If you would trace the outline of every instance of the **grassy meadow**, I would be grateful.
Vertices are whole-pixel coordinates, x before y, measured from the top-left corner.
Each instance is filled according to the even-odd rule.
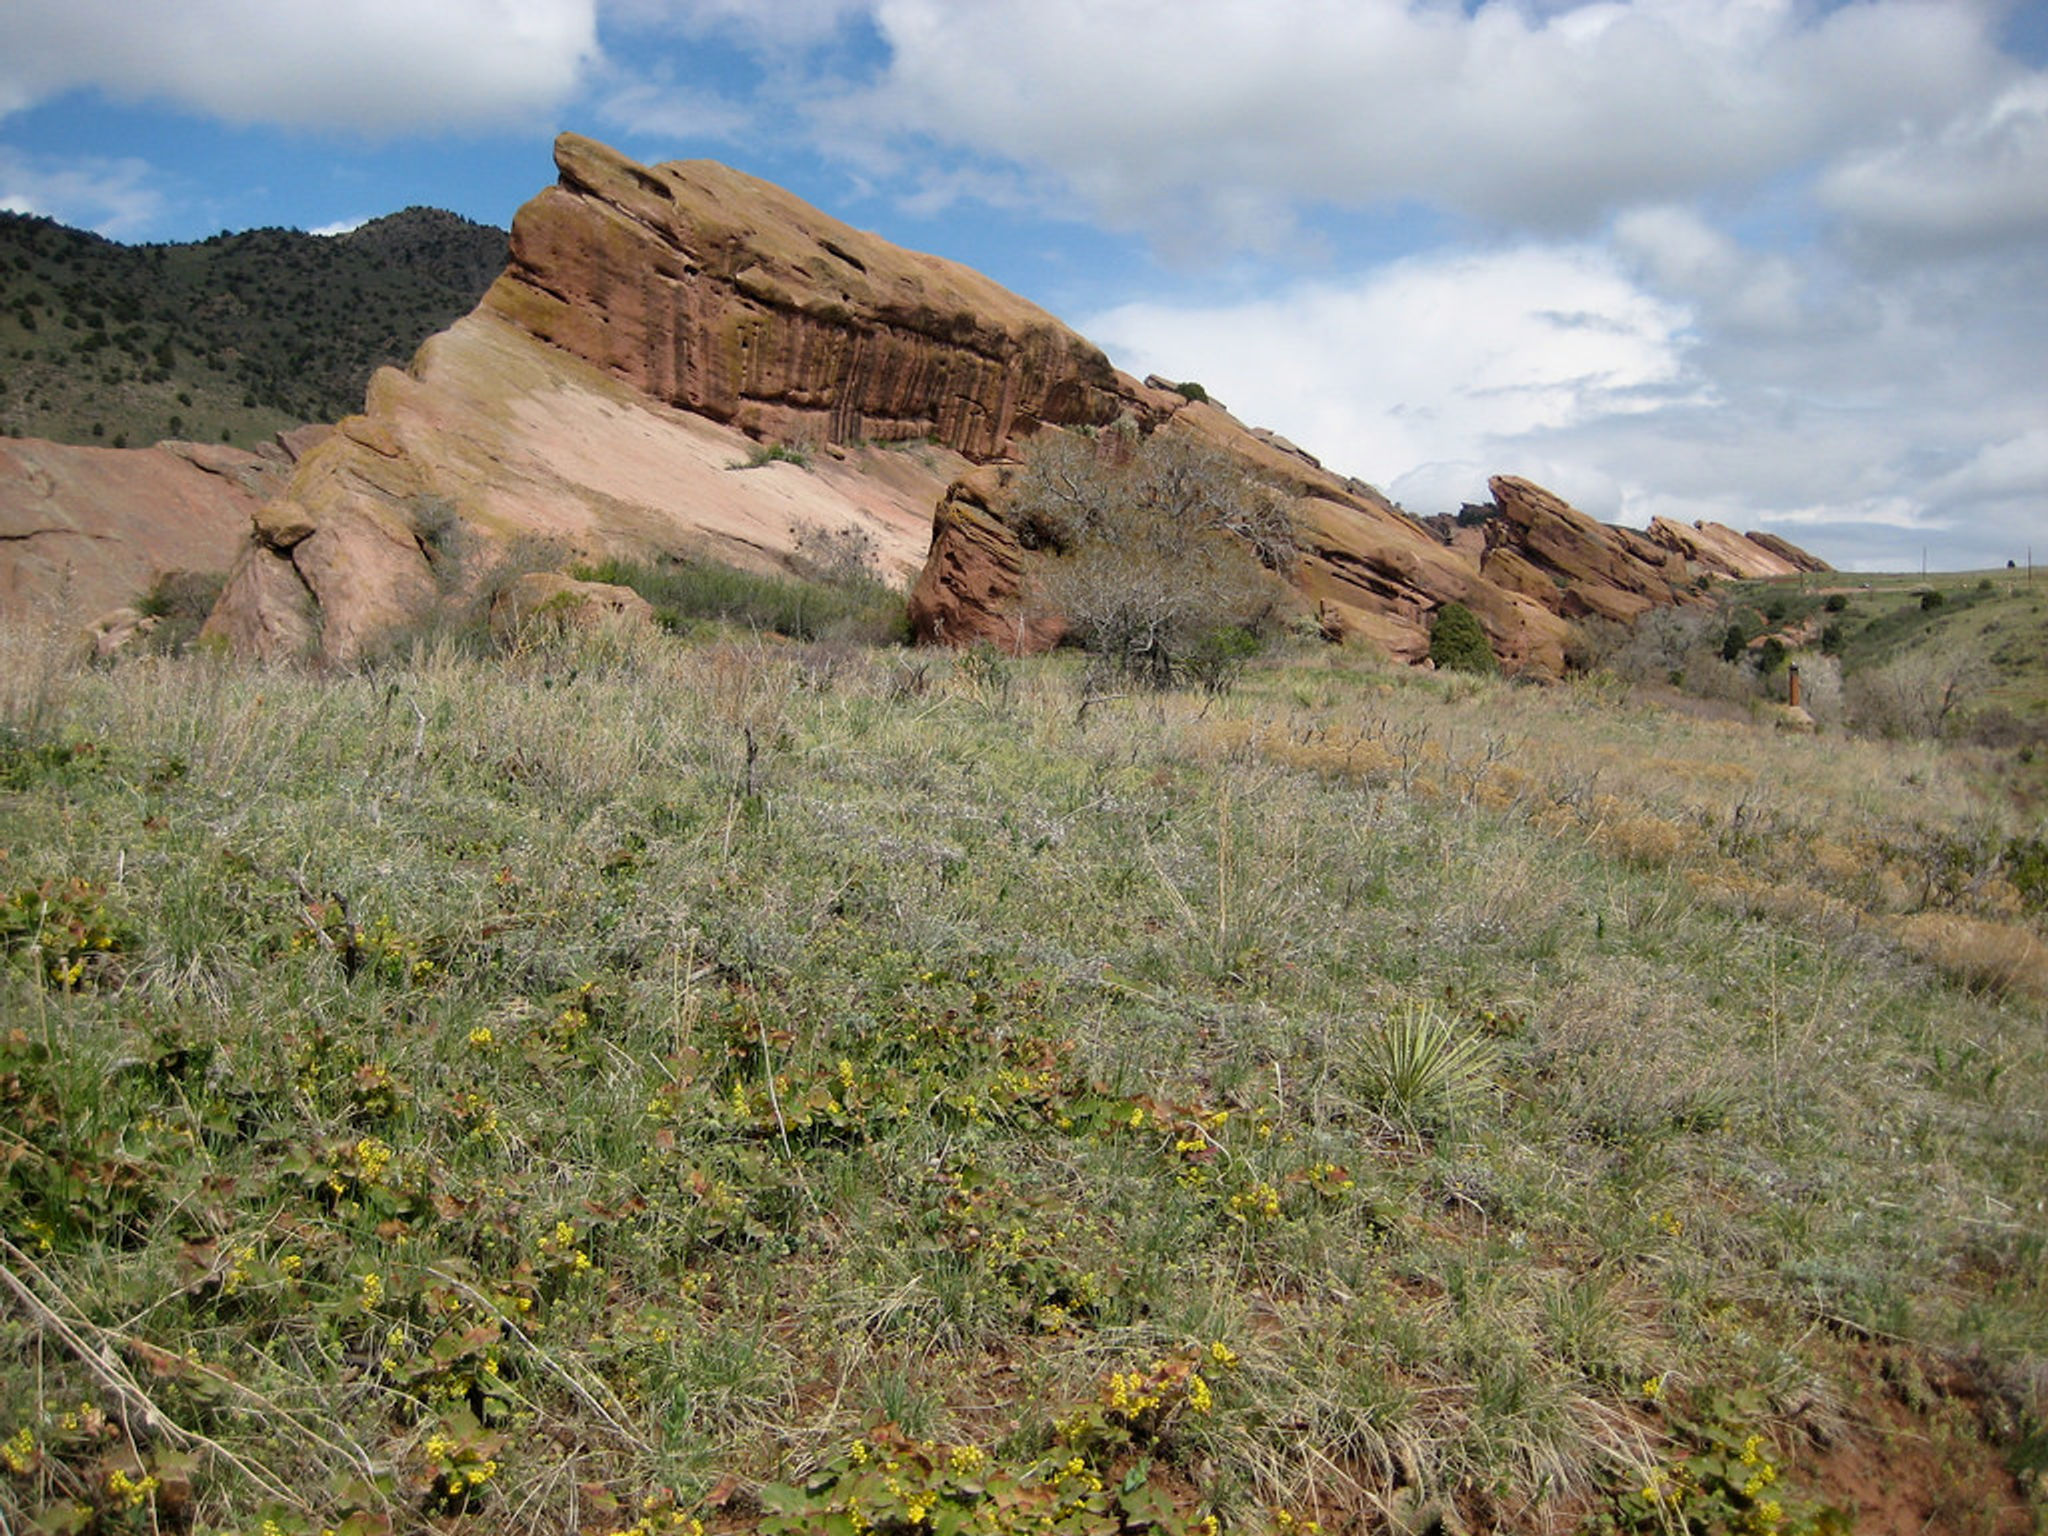
[[[2041,896],[2021,858],[2039,832],[1973,745],[1804,735],[1669,712],[1598,676],[1547,689],[1394,668],[1346,648],[1270,652],[1226,694],[1084,694],[1081,664],[693,634],[581,634],[479,659],[444,641],[350,676],[261,671],[198,655],[77,665],[44,636],[14,631],[0,666],[0,1498],[6,1531],[827,1533],[1508,1531],[2039,1531],[2048,1521],[2048,967]]]

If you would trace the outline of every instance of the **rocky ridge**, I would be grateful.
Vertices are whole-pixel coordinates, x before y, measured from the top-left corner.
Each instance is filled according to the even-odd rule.
[[[783,190],[708,161],[644,167],[588,139],[564,134],[555,147],[560,180],[521,209],[512,229],[509,266],[472,313],[422,346],[408,368],[374,375],[363,408],[303,457],[280,493],[238,508],[249,531],[207,630],[245,652],[344,663],[442,611],[468,611],[522,571],[598,557],[706,556],[763,569],[788,559],[806,530],[866,534],[887,573],[916,577],[911,616],[924,639],[1034,650],[1057,640],[1057,619],[1023,617],[1016,599],[1044,554],[1024,549],[1005,521],[1008,468],[1032,434],[1110,426],[1194,436],[1292,497],[1303,549],[1294,582],[1325,635],[1357,638],[1410,661],[1426,654],[1431,616],[1451,599],[1473,608],[1510,671],[1556,676],[1575,617],[1630,618],[1655,605],[1694,600],[1698,574],[1749,574],[1797,555],[1723,530],[1669,525],[1644,534],[1602,526],[1526,480],[1494,480],[1495,516],[1448,541],[1361,482],[1337,476],[1283,437],[1245,425],[1199,391],[1118,373],[1099,350],[1046,313],[963,266],[898,248],[810,208]],[[808,444],[811,467],[775,463],[735,473],[760,440]]]

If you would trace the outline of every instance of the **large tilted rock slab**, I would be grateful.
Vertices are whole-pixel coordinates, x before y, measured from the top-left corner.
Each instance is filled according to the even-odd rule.
[[[162,577],[177,572],[222,573],[235,562],[256,509],[283,486],[291,471],[290,457],[278,448],[260,454],[222,446],[169,441],[145,449],[111,449],[66,445],[33,439],[0,439],[0,609],[12,614],[42,613],[79,626],[141,597]]]
[[[966,461],[939,448],[818,451],[808,469],[782,461],[745,469],[753,443],[731,427],[658,403],[609,372],[533,337],[482,308],[424,345],[408,371],[383,370],[372,380],[364,414],[347,419],[302,462],[287,491],[253,518],[253,535],[206,629],[238,649],[270,658],[344,664],[439,613],[469,612],[516,572],[602,558],[707,557],[753,569],[775,570],[807,533],[858,531],[870,539],[883,573],[903,580],[919,567],[929,541],[931,507]]]
[[[1653,519],[1648,533],[1653,541],[1682,555],[1693,568],[1737,581],[1792,576],[1826,566],[1781,540],[1749,535],[1712,521],[1698,521],[1689,526],[1661,517]]]
[[[359,414],[305,456],[285,492],[261,508],[208,632],[254,653],[346,663],[435,615],[469,612],[520,572],[600,556],[701,555],[765,569],[787,560],[810,531],[865,534],[887,575],[918,576],[911,616],[924,639],[1035,649],[1057,642],[1059,616],[1030,610],[1034,560],[1008,529],[1003,471],[1034,433],[1111,426],[1195,437],[1293,497],[1304,549],[1294,580],[1326,633],[1357,636],[1405,659],[1425,655],[1433,615],[1454,598],[1474,609],[1508,668],[1537,676],[1560,673],[1571,617],[1625,617],[1685,595],[1687,557],[1640,534],[1604,528],[1527,482],[1499,480],[1486,558],[1442,541],[1367,485],[1332,474],[1312,455],[1160,380],[1141,382],[1114,371],[1099,350],[1046,313],[971,270],[852,229],[773,186],[707,161],[642,166],[588,139],[564,134],[555,145],[559,179],[514,220],[509,267],[472,314],[423,346],[408,369],[379,372]],[[808,444],[811,464],[735,469],[759,438]]]
[[[1492,477],[1488,484],[1498,514],[1486,524],[1488,552],[1480,567],[1484,573],[1490,564],[1515,586],[1527,588],[1526,570],[1544,573],[1558,590],[1558,613],[1566,619],[1590,616],[1630,623],[1651,608],[1690,601],[1683,558],[1652,545],[1644,536],[1602,525],[1551,492],[1524,479],[1506,475]],[[1517,557],[1504,572],[1502,553]]]
[[[345,662],[435,613],[468,606],[512,565],[602,556],[703,555],[764,569],[788,558],[806,531],[859,532],[872,540],[884,574],[908,578],[930,547],[932,510],[953,477],[1041,424],[1104,424],[1123,408],[1106,358],[1047,314],[960,265],[902,250],[830,218],[771,185],[704,161],[646,168],[588,139],[564,134],[555,148],[560,181],[523,208],[514,223],[510,267],[473,314],[423,346],[410,368],[373,378],[364,409],[301,466],[288,491],[253,520],[254,535],[209,625],[211,633],[259,654]],[[812,446],[811,463],[732,471],[760,436]]]
[[[1742,535],[1745,539],[1791,564],[1799,573],[1823,573],[1833,571],[1832,566],[1782,537],[1771,533],[1753,530]]]
[[[513,225],[510,268],[484,299],[484,308],[542,340],[598,365],[657,400],[763,436],[838,441],[929,437],[970,457],[987,459],[1036,424],[1105,424],[1121,410],[1110,365],[1101,351],[1035,306],[963,265],[898,247],[832,218],[773,185],[707,160],[643,167],[593,141],[566,133],[555,144],[560,182],[523,207]]]

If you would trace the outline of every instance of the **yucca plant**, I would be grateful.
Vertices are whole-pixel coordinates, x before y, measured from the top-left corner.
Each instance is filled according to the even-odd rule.
[[[1430,1006],[1412,1006],[1386,1020],[1380,1030],[1366,1038],[1357,1069],[1357,1083],[1362,1100],[1398,1128],[1420,1137],[1450,1129],[1491,1096],[1496,1053],[1493,1043],[1482,1035],[1463,1030]]]

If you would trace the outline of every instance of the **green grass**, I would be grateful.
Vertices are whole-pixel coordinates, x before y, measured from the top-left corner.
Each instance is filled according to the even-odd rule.
[[[826,581],[755,572],[708,560],[643,562],[612,560],[578,571],[582,578],[629,586],[652,604],[659,624],[672,631],[685,631],[693,625],[730,626],[804,641],[831,640],[877,643],[908,638],[903,595],[866,575]]]
[[[1924,879],[1940,847],[2024,830],[1939,743],[1826,743],[1658,714],[1598,682],[1539,692],[1316,649],[1259,661],[1232,694],[1081,702],[1077,660],[953,660],[775,642],[702,628],[699,637],[591,635],[483,661],[432,647],[368,675],[312,678],[185,656],[79,669],[42,636],[11,636],[0,699],[0,1223],[8,1243],[0,1322],[0,1499],[13,1528],[279,1530],[797,1529],[861,1487],[850,1445],[892,1423],[932,1505],[1002,1525],[953,1452],[971,1447],[1016,1507],[1081,1530],[1335,1527],[1435,1505],[1483,1527],[1564,1528],[1603,1509],[1630,1530],[1629,1489],[1757,1432],[1795,1494],[1832,1495],[1813,1436],[1854,1437],[1886,1362],[1963,1372],[1971,1391],[1916,1421],[1981,1437],[2039,1429],[2045,1290],[2040,925],[1990,870]]]

